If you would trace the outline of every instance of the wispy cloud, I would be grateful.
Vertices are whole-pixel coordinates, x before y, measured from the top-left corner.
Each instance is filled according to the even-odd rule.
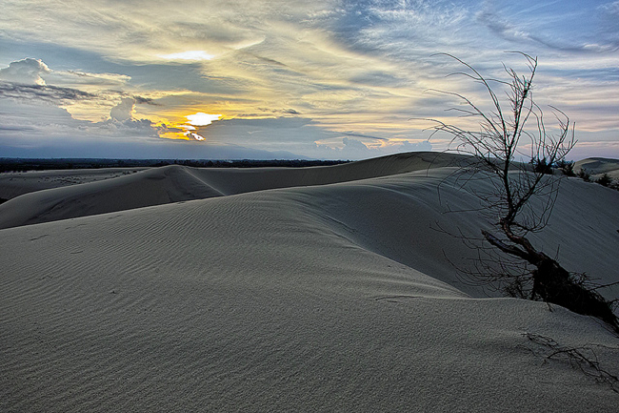
[[[23,0],[5,3],[0,28],[0,96],[19,102],[21,109],[6,108],[2,121],[36,101],[56,106],[57,125],[65,125],[64,134],[76,127],[98,136],[137,138],[138,133],[151,140],[153,136],[191,138],[204,137],[203,144],[239,145],[273,149],[285,147],[300,154],[374,154],[389,150],[413,148],[427,140],[427,134],[410,119],[426,117],[450,117],[444,111],[453,101],[427,92],[437,89],[477,95],[479,89],[463,80],[446,76],[461,69],[453,60],[434,55],[439,52],[456,54],[489,76],[500,76],[503,62],[509,66],[521,64],[517,55],[505,54],[505,50],[520,50],[541,57],[537,93],[544,102],[562,104],[587,132],[616,130],[616,98],[619,94],[616,59],[619,44],[618,1],[530,1],[364,0],[353,2],[331,0],[275,2],[266,0],[221,2],[194,0],[159,2],[98,0],[87,3],[71,0],[60,3]],[[222,115],[223,120],[189,130],[186,116],[198,113]],[[433,149],[444,149],[444,142],[432,141]],[[22,116],[23,128],[31,126]]]

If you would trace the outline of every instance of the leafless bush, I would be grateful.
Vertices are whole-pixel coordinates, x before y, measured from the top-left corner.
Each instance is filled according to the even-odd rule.
[[[565,113],[551,106],[556,123],[553,133],[547,129],[543,111],[533,100],[533,82],[537,68],[537,58],[522,53],[529,71],[521,76],[514,70],[505,66],[506,80],[485,77],[470,65],[451,55],[468,70],[463,74],[483,87],[489,99],[490,110],[484,109],[465,96],[452,92],[464,105],[456,110],[468,117],[479,119],[479,129],[470,130],[436,120],[435,130],[450,134],[459,151],[473,156],[478,161],[473,172],[490,174],[493,191],[488,194],[477,194],[484,208],[492,213],[492,230],[481,230],[483,243],[478,245],[480,261],[474,279],[496,285],[505,293],[518,297],[555,303],[581,314],[593,315],[607,322],[619,335],[619,321],[613,312],[612,304],[595,291],[600,287],[586,288],[587,282],[571,274],[558,263],[530,241],[529,235],[543,230],[553,209],[563,174],[553,174],[549,166],[566,163],[566,156],[575,145],[574,126]],[[528,147],[528,158],[539,161],[536,165],[519,162],[524,156],[523,147]],[[492,249],[500,251],[495,260],[489,262],[485,259],[494,257]],[[496,88],[505,91],[505,98],[500,98]]]

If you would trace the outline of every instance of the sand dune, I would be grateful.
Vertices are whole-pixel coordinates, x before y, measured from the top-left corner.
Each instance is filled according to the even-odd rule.
[[[0,198],[8,200],[27,193],[48,189],[61,187],[119,177],[125,175],[143,170],[146,168],[107,168],[103,169],[60,170],[46,171],[34,171],[15,173],[4,173],[0,174]]]
[[[596,320],[541,303],[497,297],[489,298],[481,287],[463,283],[453,266],[466,266],[476,254],[448,232],[476,236],[486,221],[474,192],[485,190],[489,180],[456,181],[454,158],[428,168],[426,154],[402,156],[409,170],[381,168],[370,161],[339,167],[300,169],[293,180],[290,170],[244,171],[215,171],[176,167],[156,169],[96,183],[111,185],[108,194],[124,194],[117,182],[125,182],[131,194],[147,182],[154,183],[135,197],[145,202],[184,197],[206,198],[138,208],[137,201],[116,212],[55,221],[0,230],[0,318],[1,332],[0,410],[9,412],[158,411],[463,411],[548,412],[616,411],[619,394],[585,374],[564,357],[548,360],[549,348],[528,337],[545,336],[564,346],[591,346],[603,367],[619,374],[618,338]],[[549,227],[535,239],[572,271],[584,270],[603,281],[617,281],[619,220],[615,212],[619,194],[577,179],[565,179]],[[73,186],[77,193],[94,184]],[[619,298],[619,289],[605,293]]]
[[[174,165],[158,168],[154,168],[136,173],[94,182],[61,187],[28,193],[12,199],[0,205],[0,228],[4,228],[99,214],[187,200],[207,198],[222,194],[203,182],[184,167]]]
[[[586,158],[575,163],[574,170],[577,172],[583,169],[590,174],[593,179],[598,179],[605,173],[614,179],[619,180],[619,160],[606,158]]]
[[[73,171],[57,171],[51,175],[54,179],[46,179],[41,173],[17,174],[17,183],[22,182],[28,193],[0,206],[0,229],[117,211],[174,202],[288,187],[321,185],[403,173],[418,170],[442,167],[466,161],[465,157],[436,153],[394,155],[370,160],[328,167],[298,168],[201,169],[174,165],[146,170],[133,174],[126,171],[104,174],[100,171],[85,171],[84,177]],[[0,197],[12,198],[16,190],[14,181],[6,177],[0,184]],[[46,189],[55,183],[59,186],[45,191],[35,188]],[[89,179],[94,181],[80,184]],[[67,186],[68,181],[76,184]]]

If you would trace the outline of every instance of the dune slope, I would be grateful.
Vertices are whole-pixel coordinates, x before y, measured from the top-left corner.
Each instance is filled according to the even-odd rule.
[[[220,196],[220,192],[214,189],[183,167],[173,165],[142,171],[137,173],[99,181],[55,188],[28,193],[12,199],[0,205],[0,228],[6,228],[111,212],[182,201]]]
[[[334,166],[309,168],[268,168],[224,169],[194,168],[174,165],[142,171],[134,174],[104,175],[101,171],[83,171],[87,175],[82,176],[72,171],[51,171],[51,180],[39,173],[20,174],[29,179],[23,183],[24,178],[17,178],[29,192],[0,205],[0,229],[117,211],[174,202],[288,187],[321,185],[403,173],[447,166],[468,162],[466,157],[437,153],[410,153],[389,156],[375,159]],[[13,194],[13,180],[0,180],[0,193]],[[95,182],[79,184],[83,180],[96,178]],[[47,190],[33,191],[39,185]],[[48,188],[54,183],[58,184],[57,188]],[[76,185],[66,186],[74,181]]]
[[[114,178],[144,170],[146,168],[105,168],[103,169],[78,169],[64,170],[17,172],[0,174],[0,198],[8,200],[27,193],[43,190],[97,181]]]
[[[592,179],[599,179],[604,174],[608,174],[612,178],[619,181],[619,160],[606,158],[587,158],[576,162],[574,166],[575,173],[583,169],[590,174]]]
[[[466,265],[473,252],[448,233],[477,234],[486,217],[478,212],[446,213],[457,208],[473,211],[478,201],[473,192],[483,190],[488,180],[471,181],[465,189],[455,182],[452,168],[425,169],[408,173],[319,186],[289,188],[194,200],[0,230],[1,261],[0,294],[0,410],[10,412],[151,411],[465,411],[546,412],[615,411],[619,397],[609,383],[598,382],[562,356],[545,359],[551,353],[542,336],[564,346],[593,348],[602,367],[616,374],[619,358],[618,339],[596,320],[537,302],[485,296],[479,287],[462,284],[452,265]],[[560,243],[560,259],[567,268],[582,265],[606,280],[616,279],[618,218],[612,212],[619,194],[575,180],[566,180],[551,222],[540,240],[552,250]],[[593,207],[592,214],[579,210]]]

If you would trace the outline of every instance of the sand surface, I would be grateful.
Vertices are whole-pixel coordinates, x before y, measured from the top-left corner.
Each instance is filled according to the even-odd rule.
[[[397,411],[614,412],[619,404],[619,395],[610,385],[587,375],[564,355],[547,360],[549,352],[540,335],[564,346],[593,348],[602,368],[619,375],[619,339],[597,320],[542,303],[499,297],[478,285],[466,284],[453,267],[470,265],[476,254],[450,232],[477,236],[487,219],[475,194],[490,188],[488,178],[456,183],[454,156],[424,153],[396,156],[338,166],[289,170],[202,170],[177,166],[152,169],[95,182],[33,192],[2,204],[0,239],[0,412],[250,411],[357,412]],[[584,271],[603,282],[618,281],[619,192],[571,178],[564,180],[549,226],[534,239],[571,271]],[[619,297],[619,289],[604,292],[610,298]],[[72,201],[56,207],[64,195]]]
[[[139,172],[146,168],[105,168],[103,169],[61,170],[43,171],[36,171],[5,173],[0,174],[0,198],[7,200],[28,193],[42,190],[98,181]]]
[[[574,167],[575,172],[579,172],[582,168],[591,175],[592,180],[599,179],[604,174],[608,174],[613,180],[619,180],[619,160],[606,158],[587,158],[582,160],[575,162]]]
[[[10,203],[0,205],[0,229],[11,227],[118,211],[168,203],[287,187],[324,185],[449,166],[467,161],[465,157],[436,153],[421,153],[414,156],[403,154],[335,166],[307,168],[250,168],[242,169],[196,168],[174,165],[149,169],[126,169],[69,171],[50,171],[48,177],[42,172],[0,174],[0,198],[9,199]]]

